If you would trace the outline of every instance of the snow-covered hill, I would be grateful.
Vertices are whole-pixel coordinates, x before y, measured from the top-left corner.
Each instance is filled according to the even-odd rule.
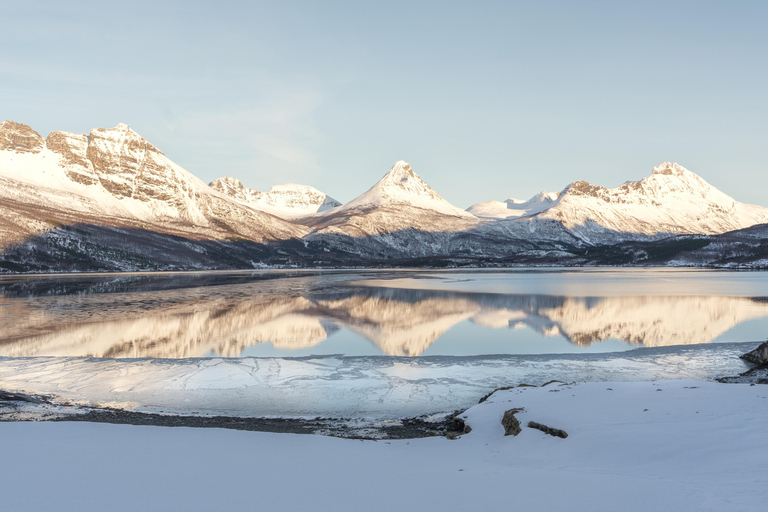
[[[551,207],[558,198],[559,193],[542,191],[526,201],[512,198],[507,199],[504,201],[489,201],[476,204],[466,210],[479,218],[496,219],[511,219],[536,214]]]
[[[210,182],[210,187],[246,205],[285,219],[296,219],[317,213],[326,211],[342,205],[341,203],[322,192],[310,186],[294,184],[275,185],[267,192],[262,192],[245,187],[237,178],[225,177]]]

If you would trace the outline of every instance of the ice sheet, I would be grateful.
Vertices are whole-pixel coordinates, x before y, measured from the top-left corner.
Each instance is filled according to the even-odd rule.
[[[738,374],[748,367],[737,356],[754,348],[757,343],[731,343],[673,347],[645,348],[614,354],[403,358],[399,357],[222,358],[181,359],[106,359],[84,358],[0,358],[0,390],[53,395],[59,401],[90,405],[117,407],[149,412],[166,412],[190,414],[272,417],[398,418],[466,408],[497,387],[527,383],[537,385],[553,379],[564,381],[648,381],[664,379],[710,380],[720,376]]]

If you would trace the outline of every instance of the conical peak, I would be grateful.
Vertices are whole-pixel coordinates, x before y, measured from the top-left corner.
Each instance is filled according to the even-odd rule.
[[[418,174],[416,174],[408,163],[404,161],[397,161],[388,172],[374,187],[374,189],[379,189],[387,196],[394,198],[399,197],[404,199],[403,194],[432,197],[442,199]]]
[[[397,161],[390,170],[384,177],[382,181],[386,180],[387,181],[404,182],[410,179],[415,178],[421,179],[412,169],[409,163],[402,161]]]
[[[371,189],[343,206],[345,210],[362,208],[367,209],[372,207],[398,205],[404,205],[456,216],[474,218],[474,216],[452,205],[442,197],[433,189],[417,174],[406,161],[398,161],[391,168]]]

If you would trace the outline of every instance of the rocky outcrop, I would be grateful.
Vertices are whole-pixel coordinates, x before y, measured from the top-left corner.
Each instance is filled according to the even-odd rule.
[[[174,202],[176,207],[182,206],[176,192],[182,192],[182,196],[189,196],[192,192],[178,177],[170,162],[164,154],[124,124],[120,124],[115,128],[110,129],[98,128],[91,130],[89,143],[87,149],[87,158],[91,163],[103,187],[116,197],[128,197],[144,201],[154,199]]]
[[[764,365],[768,364],[768,340],[759,346],[755,349],[741,356],[741,358],[749,362],[760,365]]]
[[[7,120],[0,124],[0,151],[9,150],[19,153],[38,153],[44,148],[44,141],[43,137],[30,127],[26,125]]]
[[[511,435],[516,437],[522,430],[519,421],[515,416],[516,413],[523,412],[524,409],[520,408],[512,408],[514,409],[507,410],[504,414],[501,422],[505,432],[504,435],[507,436]]]
[[[88,143],[88,136],[81,134],[75,134],[67,132],[55,131],[49,134],[46,140],[46,147],[53,152],[62,156],[62,164],[68,177],[75,182],[87,185],[92,185],[99,182],[92,163],[87,157]]]
[[[527,426],[541,431],[549,435],[556,437],[563,438],[563,439],[568,437],[568,434],[564,430],[552,428],[542,424],[536,422],[530,421]]]

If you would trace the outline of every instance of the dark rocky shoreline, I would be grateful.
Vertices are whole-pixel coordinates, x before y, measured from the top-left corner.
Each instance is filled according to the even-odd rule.
[[[346,418],[317,418],[313,419],[291,418],[262,418],[223,416],[193,416],[149,413],[115,409],[86,409],[75,407],[63,407],[55,404],[47,397],[0,391],[0,421],[81,421],[101,423],[173,427],[216,428],[277,433],[315,434],[354,439],[410,439],[437,436],[447,436],[452,438],[464,433],[464,422],[457,417],[462,411],[457,411],[437,419],[418,417],[386,421],[363,421]]]

